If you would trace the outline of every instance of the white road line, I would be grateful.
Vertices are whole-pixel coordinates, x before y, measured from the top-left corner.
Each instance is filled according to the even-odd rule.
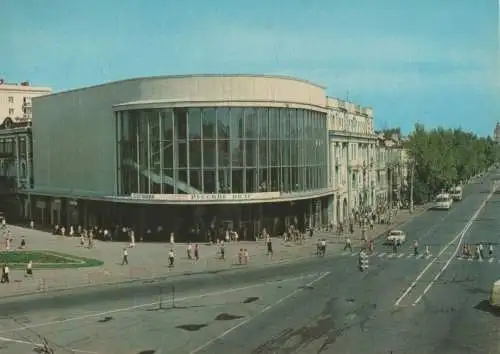
[[[495,189],[494,187],[488,196],[482,203],[478,210],[474,214],[461,232],[457,235],[456,239],[458,239],[458,243],[453,253],[443,267],[439,271],[430,283],[426,287],[422,293],[415,301],[413,304],[413,306],[417,305],[432,287],[439,277],[441,276],[451,263],[458,253],[460,251],[464,237],[475,221],[486,204],[486,203],[493,195]],[[452,245],[450,244],[447,248]]]
[[[493,263],[494,259],[492,258],[491,257],[488,261],[489,263]]]
[[[393,253],[391,254],[389,254],[387,258],[389,258],[390,259],[395,257],[397,255]]]
[[[411,258],[415,255],[413,253],[409,253],[406,258]]]
[[[405,255],[402,253],[400,254],[399,254],[397,258],[401,258]]]
[[[471,258],[466,259],[470,262],[472,262],[474,260]]]
[[[39,348],[43,348],[44,345],[41,343],[37,343],[29,341],[15,339],[3,337],[0,337],[0,341],[3,342],[8,342],[12,343],[21,344],[39,347]],[[80,350],[72,348],[64,348],[73,353],[79,353],[94,354],[98,354],[97,352],[91,351]]]
[[[191,351],[190,350],[190,354],[195,354],[210,346],[215,342],[222,339],[230,333],[239,328],[245,325],[254,319],[268,311],[276,306],[292,297],[300,292],[304,290],[304,288],[300,288],[295,290],[289,294],[281,298],[274,303],[266,307],[253,316],[249,317],[236,325],[228,329],[218,336],[210,340],[204,344]],[[330,272],[326,272],[315,279],[306,285],[307,288],[311,286],[325,277],[330,274]]]
[[[458,262],[459,261],[463,261],[465,259],[461,257],[457,257]]]
[[[351,255],[349,256],[354,257],[359,255],[356,253],[351,253]]]
[[[380,258],[384,257],[386,254],[387,253],[382,252],[384,253],[381,253],[377,256]]]
[[[426,258],[424,259],[428,260],[433,256],[431,255],[428,255],[424,257]]]
[[[421,259],[423,256],[424,255],[420,254],[416,256],[417,259]]]
[[[371,254],[370,253],[369,257],[376,257],[378,254],[378,252],[375,252]]]
[[[346,251],[342,252],[342,256],[346,256],[350,254],[349,252],[344,252]]]
[[[127,307],[113,309],[106,311],[95,313],[90,313],[88,314],[61,320],[57,320],[32,324],[6,330],[1,330],[0,334],[10,333],[25,330],[62,324],[70,322],[85,320],[91,318],[102,317],[110,314],[131,311],[160,304],[161,301],[155,301],[153,302],[145,303]],[[285,282],[296,281],[305,278],[309,278],[317,275],[320,273],[314,273],[280,280],[272,281],[240,287],[227,289],[219,291],[210,292],[202,294],[187,296],[175,299],[176,302],[188,301],[189,300],[200,299],[206,297],[217,296],[246,290]]]
[[[404,292],[396,301],[394,305],[398,306],[402,301],[414,288],[417,284],[419,280],[423,277],[430,268],[439,258],[442,254],[458,240],[460,240],[454,253],[442,269],[442,271],[438,272],[435,279],[437,279],[447,267],[451,261],[457,254],[466,231],[470,228],[473,222],[477,217],[481,211],[484,207],[486,203],[491,197],[493,194],[493,190],[484,201],[462,230],[457,234],[455,238],[450,241],[438,254],[435,258],[433,258],[416,278]],[[422,297],[430,288],[434,283],[434,279],[424,292],[414,304],[418,303]]]

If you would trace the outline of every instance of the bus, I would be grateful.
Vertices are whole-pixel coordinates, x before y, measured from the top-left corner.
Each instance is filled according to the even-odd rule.
[[[454,186],[456,187],[451,188],[449,192],[449,193],[454,201],[461,201],[463,196],[463,192],[462,187],[458,186]]]

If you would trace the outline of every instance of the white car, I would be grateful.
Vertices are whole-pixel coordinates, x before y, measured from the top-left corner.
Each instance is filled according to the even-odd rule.
[[[401,244],[404,243],[406,240],[406,235],[403,231],[399,230],[391,230],[388,234],[386,239],[386,243],[390,243],[392,244],[397,242],[398,240]]]

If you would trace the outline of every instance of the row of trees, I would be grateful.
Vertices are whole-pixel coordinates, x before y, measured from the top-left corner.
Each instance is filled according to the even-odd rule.
[[[427,131],[422,124],[417,124],[414,131],[409,135],[406,145],[409,155],[414,162],[414,199],[416,203],[424,202],[441,191],[461,181],[466,181],[471,177],[485,170],[492,165],[500,161],[500,147],[490,137],[484,138],[460,129],[450,129],[438,128]]]

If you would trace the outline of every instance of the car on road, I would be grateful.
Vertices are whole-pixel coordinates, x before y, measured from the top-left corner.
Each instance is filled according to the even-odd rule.
[[[448,210],[450,209],[453,202],[453,200],[449,193],[441,193],[435,198],[435,202],[433,206],[433,209],[442,210]]]
[[[406,240],[406,235],[403,231],[399,230],[392,230],[388,232],[385,242],[387,244],[393,244],[399,241],[401,244],[405,242]]]

